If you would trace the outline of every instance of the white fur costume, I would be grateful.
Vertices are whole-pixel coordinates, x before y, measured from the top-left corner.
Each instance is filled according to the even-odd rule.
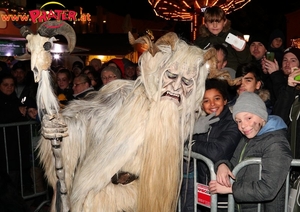
[[[94,97],[86,100],[75,100],[61,112],[57,120],[66,123],[68,136],[64,137],[61,144],[63,164],[65,171],[65,178],[72,212],[90,211],[113,212],[117,211],[160,212],[176,211],[177,202],[181,180],[181,167],[183,155],[183,144],[185,140],[190,139],[195,119],[200,115],[201,111],[200,107],[205,88],[205,83],[208,73],[207,64],[215,53],[212,49],[204,51],[197,47],[189,45],[177,37],[175,33],[168,33],[155,43],[148,42],[150,48],[140,56],[139,63],[142,75],[136,81],[116,80],[103,87]],[[54,188],[57,180],[51,144],[46,135],[47,122],[53,121],[49,119],[44,121],[43,129],[44,135],[39,144],[39,153],[49,182]],[[111,178],[119,171],[128,172],[139,177],[128,184],[113,184]]]

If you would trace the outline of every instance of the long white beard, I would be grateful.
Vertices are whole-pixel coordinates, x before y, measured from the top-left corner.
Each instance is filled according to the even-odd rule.
[[[177,198],[180,182],[181,173],[180,170],[182,159],[183,145],[180,136],[180,119],[177,105],[170,101],[153,102],[150,109],[146,128],[145,141],[143,147],[143,160],[144,162],[141,168],[140,181],[138,200],[138,211],[175,211],[176,209]]]

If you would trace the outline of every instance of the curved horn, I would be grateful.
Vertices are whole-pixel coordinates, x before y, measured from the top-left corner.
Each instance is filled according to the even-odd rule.
[[[41,24],[37,31],[41,36],[48,37],[53,37],[56,35],[61,35],[65,37],[67,39],[68,43],[68,51],[71,52],[74,50],[76,43],[76,34],[73,28],[67,23],[63,21],[51,20],[53,21],[48,21]]]
[[[33,34],[32,30],[27,26],[24,26],[20,28],[20,33],[22,37],[27,38],[25,37],[29,34]]]
[[[160,37],[154,44],[153,42],[152,48],[149,48],[149,51],[152,55],[153,56],[159,51],[160,51],[158,47],[160,45],[170,45],[172,50],[174,50],[175,46],[175,44],[179,39],[176,33],[170,32]],[[149,39],[150,41],[150,38]]]
[[[136,43],[135,40],[135,39],[131,32],[129,30],[128,34],[129,42],[132,46],[133,45]]]
[[[141,44],[143,47],[145,52],[147,49],[153,57],[159,50],[156,45],[152,42],[150,37],[147,35],[142,36],[138,38],[135,40],[134,36],[132,35],[130,31],[128,33],[129,42],[133,47],[138,44]]]
[[[172,50],[174,50],[175,44],[179,39],[176,33],[172,32],[170,32],[166,34],[159,38],[155,43],[155,45],[170,45]]]

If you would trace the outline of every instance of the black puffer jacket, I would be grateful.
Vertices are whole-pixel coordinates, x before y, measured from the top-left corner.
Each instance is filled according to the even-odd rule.
[[[231,33],[237,36],[243,37],[243,34],[235,30],[231,29],[229,20],[227,20],[227,23],[222,32],[221,32],[217,35],[210,33],[208,29],[204,25],[200,26],[199,32],[200,34],[197,38],[194,43],[202,49],[206,48],[211,45],[219,44],[223,44],[226,48],[228,52],[227,60],[227,64],[226,67],[229,67],[234,69],[235,70],[237,69],[238,65],[249,62],[253,59],[250,53],[249,47],[246,43],[246,48],[242,51],[237,51],[231,47],[231,45],[225,42],[226,36],[227,38],[228,33]]]
[[[279,96],[274,106],[273,113],[275,115],[277,115],[281,117],[285,122],[288,126],[288,139],[291,143],[292,136],[291,138],[292,132],[292,125],[291,118],[292,116],[290,115],[292,106],[297,96],[300,96],[300,87],[292,87],[287,85],[283,89],[282,88]],[[295,160],[300,158],[300,133],[299,135],[300,129],[300,119],[299,116],[296,122],[296,135],[295,139],[296,143],[295,149],[292,149],[293,151],[294,156]],[[300,113],[299,110],[298,113]]]
[[[192,151],[201,154],[206,157],[210,159],[214,163],[220,160],[230,160],[242,136],[242,135],[238,129],[237,125],[233,119],[232,114],[227,105],[226,105],[220,115],[219,114],[220,121],[212,124],[209,132],[201,134],[196,134],[192,137],[195,142],[192,147]],[[209,173],[208,169],[205,164],[199,162],[198,167],[198,178],[199,182],[204,183],[208,183],[210,180]]]
[[[8,123],[15,122],[26,121],[27,119],[23,116],[22,115],[19,109],[19,106],[21,106],[21,102],[20,101],[17,97],[15,92],[14,92],[10,95],[6,95],[0,91],[0,123]]]

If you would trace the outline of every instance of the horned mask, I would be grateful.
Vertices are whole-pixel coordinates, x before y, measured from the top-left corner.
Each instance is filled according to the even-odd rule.
[[[54,36],[58,35],[62,35],[67,39],[68,45],[68,52],[72,52],[75,46],[76,42],[76,34],[73,28],[67,23],[63,21],[52,20],[42,23],[37,30],[37,34],[34,34],[30,28],[24,25],[20,30],[21,35],[26,38],[28,42],[26,46],[26,51],[27,51],[24,55],[15,57],[16,60],[31,60],[31,69],[34,73],[34,78],[35,82],[39,82],[41,76],[41,72],[49,70],[52,62],[52,56],[49,50],[53,47],[53,42],[58,40]]]

